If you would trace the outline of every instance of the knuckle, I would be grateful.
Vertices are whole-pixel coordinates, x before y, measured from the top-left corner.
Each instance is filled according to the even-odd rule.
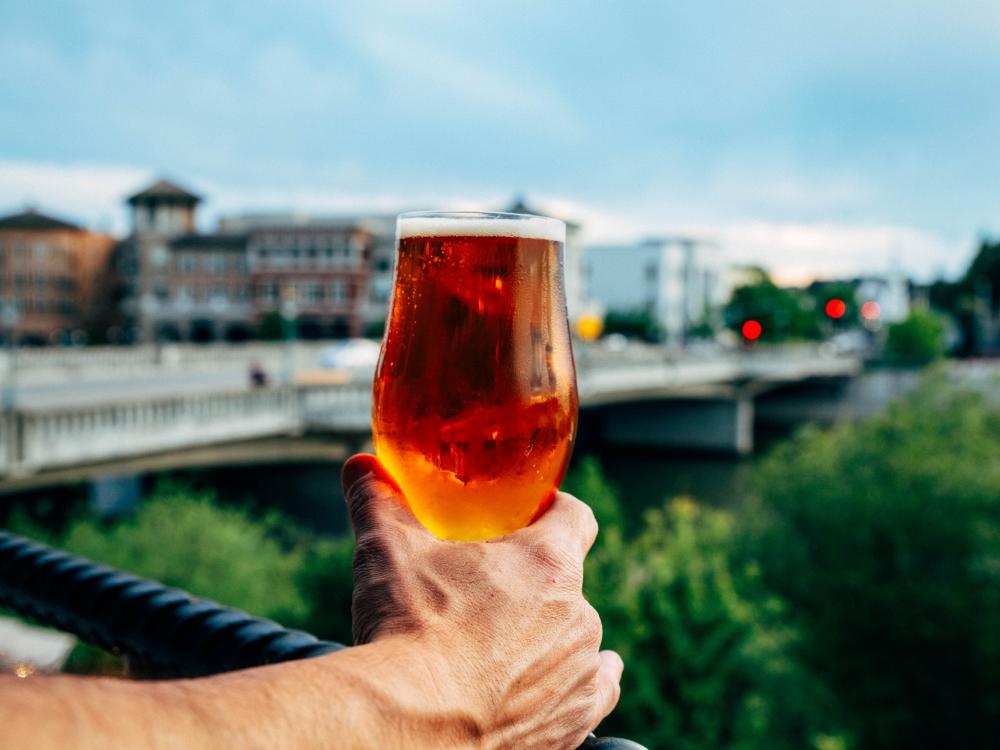
[[[583,508],[581,511],[582,517],[582,528],[589,534],[596,535],[599,529],[599,525],[593,510],[589,505],[580,501]]]
[[[582,577],[582,565],[566,543],[566,539],[550,537],[530,546],[528,551],[531,559],[542,571],[549,573],[557,574],[561,576],[579,571]]]
[[[587,645],[596,648],[601,642],[603,638],[603,625],[597,611],[590,605],[586,603],[581,618],[580,633],[583,640]]]

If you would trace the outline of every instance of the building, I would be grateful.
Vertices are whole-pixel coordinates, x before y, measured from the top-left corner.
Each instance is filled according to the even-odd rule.
[[[385,265],[383,276],[391,275],[391,259],[383,259],[385,243],[394,244],[394,232],[388,239],[359,219],[317,219],[285,214],[250,215],[223,219],[216,233],[199,233],[196,228],[196,209],[202,198],[171,182],[161,180],[126,199],[132,210],[132,232],[116,250],[116,266],[122,282],[121,306],[130,341],[239,341],[254,337],[265,318],[276,313],[294,319],[300,338],[362,336],[375,316],[384,317],[386,296],[373,303],[368,285],[375,269]]]
[[[105,322],[111,313],[110,278],[109,259],[114,240],[106,234],[91,232],[77,225],[31,210],[0,218],[0,297],[3,309],[3,336],[7,340],[13,327],[18,341],[41,344],[55,342],[83,341],[89,331]]]
[[[158,270],[152,291],[154,304],[146,308],[155,321],[155,334],[159,340],[205,342],[218,340],[239,341],[255,337],[255,320],[252,299],[252,284],[248,273],[247,250],[247,236],[223,234],[183,234],[167,241],[168,262]]]
[[[252,289],[253,319],[258,323],[268,314],[278,310],[296,318],[299,335],[305,338],[360,336],[365,333],[373,233],[356,222],[316,222],[296,225],[261,225],[250,231],[246,243],[249,278]]]
[[[114,264],[120,281],[119,298],[126,341],[180,340],[241,340],[254,336],[264,319],[277,313],[297,319],[298,335],[306,339],[381,334],[391,296],[395,249],[396,216],[379,214],[342,217],[315,217],[293,213],[261,213],[222,217],[215,233],[198,233],[195,214],[202,197],[172,182],[161,180],[126,199],[131,209],[131,233],[116,247]],[[563,266],[570,320],[582,315],[587,307],[585,266],[579,225],[568,221]],[[538,214],[519,199],[509,211]]]
[[[294,213],[264,213],[223,217],[218,224],[220,233],[240,233],[248,235],[248,260],[254,291],[254,303],[257,320],[284,305],[294,307],[304,336],[354,336],[379,334],[384,321],[392,285],[392,271],[395,249],[395,216],[349,217],[316,217]]]
[[[675,236],[649,239],[637,244],[614,246],[597,246],[588,248],[587,266],[590,297],[607,310],[648,312],[658,323],[669,346],[681,347],[693,329],[701,323],[709,321],[713,310],[724,304],[729,291],[721,249],[715,242],[688,237]]]
[[[856,295],[858,303],[873,302],[877,303],[879,311],[878,316],[878,321],[883,324],[890,324],[904,320],[909,315],[911,305],[909,285],[900,268],[895,268],[884,276],[878,277],[874,276],[861,278],[856,281]]]
[[[167,180],[160,180],[126,200],[131,210],[131,234],[115,248],[114,267],[120,282],[119,301],[126,342],[154,341],[159,334],[159,325],[166,325],[169,332],[177,325],[178,301],[175,297],[177,291],[170,286],[176,280],[170,250],[171,242],[179,237],[196,234],[195,212],[201,197]]]

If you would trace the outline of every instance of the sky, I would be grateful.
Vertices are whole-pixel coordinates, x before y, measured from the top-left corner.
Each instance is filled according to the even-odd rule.
[[[122,197],[163,174],[206,196],[202,225],[209,230],[219,214],[287,209],[322,214],[436,208],[497,208],[519,193],[542,209],[581,222],[588,243],[628,242],[652,234],[685,233],[717,239],[733,262],[763,264],[784,281],[883,272],[897,264],[921,279],[962,271],[982,234],[1000,231],[1000,3],[958,0],[838,2],[700,1],[356,2],[313,1],[124,3],[100,0],[6,2],[0,27],[0,212],[19,210],[27,203],[98,229],[126,230]]]

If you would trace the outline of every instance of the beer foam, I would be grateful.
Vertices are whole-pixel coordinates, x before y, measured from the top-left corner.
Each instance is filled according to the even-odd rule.
[[[400,216],[397,225],[399,238],[455,236],[507,237],[544,240],[563,243],[565,239],[565,224],[559,220],[541,216],[514,214],[466,214],[456,213],[436,215],[405,214]]]

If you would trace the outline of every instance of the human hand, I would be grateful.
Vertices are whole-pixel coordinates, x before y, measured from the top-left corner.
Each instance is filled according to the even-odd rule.
[[[550,509],[532,525],[502,538],[484,542],[448,542],[437,539],[414,518],[397,486],[374,456],[354,456],[343,468],[344,492],[356,538],[353,620],[355,642],[359,644],[390,640],[411,642],[414,655],[422,660],[427,670],[426,687],[443,706],[455,709],[473,746],[487,748],[575,748],[618,702],[623,665],[617,653],[599,650],[602,632],[599,616],[582,596],[583,560],[597,535],[597,524],[589,507],[566,493],[559,493]]]

